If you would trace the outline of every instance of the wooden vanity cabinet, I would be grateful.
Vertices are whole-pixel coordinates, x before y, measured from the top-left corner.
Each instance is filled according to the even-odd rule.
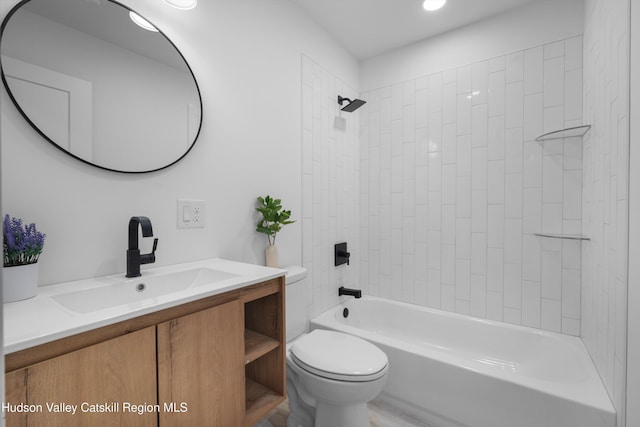
[[[5,356],[6,400],[12,404],[42,404],[44,410],[39,413],[6,413],[7,427],[74,426],[200,426],[215,427],[252,426],[284,400],[286,379],[285,358],[284,278],[281,277],[233,291],[213,296],[10,354]],[[116,412],[81,413],[80,405],[84,402],[91,404],[120,403]],[[50,412],[45,403],[63,403],[79,405],[75,415]],[[125,410],[124,403],[154,406],[157,410],[141,414]]]

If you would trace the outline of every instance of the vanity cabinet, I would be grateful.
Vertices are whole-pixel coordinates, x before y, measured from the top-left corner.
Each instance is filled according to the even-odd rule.
[[[284,278],[280,277],[243,288],[205,298],[6,355],[5,360],[6,401],[14,405],[22,404],[42,405],[42,412],[6,412],[7,427],[56,426],[200,426],[215,427],[252,426],[282,402],[286,394]],[[118,404],[113,412],[83,412],[81,405],[90,410],[92,404],[107,405],[112,402]],[[78,405],[75,413],[55,413],[46,403]]]

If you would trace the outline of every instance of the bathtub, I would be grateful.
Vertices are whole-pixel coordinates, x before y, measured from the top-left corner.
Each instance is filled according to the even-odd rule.
[[[390,366],[388,380],[380,397],[435,427],[615,427],[616,417],[615,410],[582,341],[578,338],[426,308],[414,305],[367,296],[360,299],[351,299],[311,320],[310,327],[341,331],[362,337],[379,346],[388,355]],[[348,317],[343,316],[344,308],[348,309]]]

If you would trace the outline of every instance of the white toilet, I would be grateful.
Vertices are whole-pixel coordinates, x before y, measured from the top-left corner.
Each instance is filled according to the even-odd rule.
[[[385,385],[388,368],[388,360],[386,354],[376,346],[358,337],[338,332],[317,329],[306,334],[309,288],[305,269],[301,267],[287,267],[286,285],[287,337],[287,390],[290,412],[287,422],[287,427],[370,427],[366,403],[376,397]]]

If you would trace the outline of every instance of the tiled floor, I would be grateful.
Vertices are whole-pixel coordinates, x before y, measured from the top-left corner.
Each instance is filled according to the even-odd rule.
[[[372,427],[430,427],[429,425],[414,418],[398,411],[384,402],[374,400],[369,403],[369,412]],[[276,409],[268,419],[274,427],[286,427],[286,420],[289,412],[288,403],[286,400]]]

